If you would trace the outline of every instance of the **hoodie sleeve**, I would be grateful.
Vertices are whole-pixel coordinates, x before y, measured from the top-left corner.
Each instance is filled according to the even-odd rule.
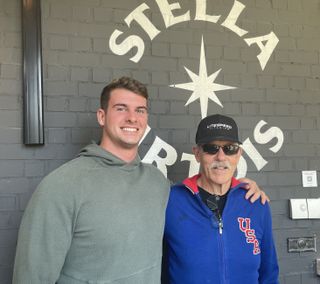
[[[268,203],[263,207],[265,208],[264,221],[263,225],[264,227],[264,232],[260,247],[261,249],[261,263],[259,271],[259,284],[278,284],[279,282],[278,278],[279,270],[276,251],[272,233],[272,222],[270,208]]]
[[[50,284],[54,284],[58,279],[68,250],[71,242],[74,223],[74,202],[66,196],[70,193],[61,184],[62,182],[54,178],[46,177],[39,186],[33,195],[27,207],[20,227],[14,269],[13,280],[13,284]]]

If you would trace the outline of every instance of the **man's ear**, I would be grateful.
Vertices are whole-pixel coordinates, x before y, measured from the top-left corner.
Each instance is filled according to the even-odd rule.
[[[192,151],[198,163],[200,162],[200,156],[199,158],[200,154],[200,150],[199,146],[193,146],[192,149]]]
[[[103,127],[105,124],[105,118],[106,114],[104,110],[100,108],[97,111],[96,116],[97,114],[97,120],[100,126]]]

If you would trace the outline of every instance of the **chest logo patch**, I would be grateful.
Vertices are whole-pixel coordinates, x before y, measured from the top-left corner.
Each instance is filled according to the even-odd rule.
[[[254,229],[251,229],[251,220],[250,218],[246,218],[238,217],[239,228],[244,234],[246,238],[246,242],[250,244],[252,243],[253,245],[253,254],[255,255],[260,254],[261,250],[260,249],[259,242],[256,237]]]

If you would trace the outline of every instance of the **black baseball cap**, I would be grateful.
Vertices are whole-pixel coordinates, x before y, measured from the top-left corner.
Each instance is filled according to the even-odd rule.
[[[218,114],[214,114],[216,115],[211,115],[206,117],[200,121],[197,131],[196,136],[196,144],[204,144],[209,143],[215,140],[224,140],[238,143],[243,144],[239,141],[238,132],[238,128],[236,122],[230,117],[225,116]]]

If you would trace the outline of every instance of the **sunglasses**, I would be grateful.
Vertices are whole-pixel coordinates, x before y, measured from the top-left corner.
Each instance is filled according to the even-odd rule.
[[[239,145],[231,144],[222,146],[213,144],[205,144],[201,146],[204,152],[211,155],[214,155],[219,152],[219,151],[221,147],[224,153],[224,154],[229,156],[237,154],[240,148],[240,146]]]

